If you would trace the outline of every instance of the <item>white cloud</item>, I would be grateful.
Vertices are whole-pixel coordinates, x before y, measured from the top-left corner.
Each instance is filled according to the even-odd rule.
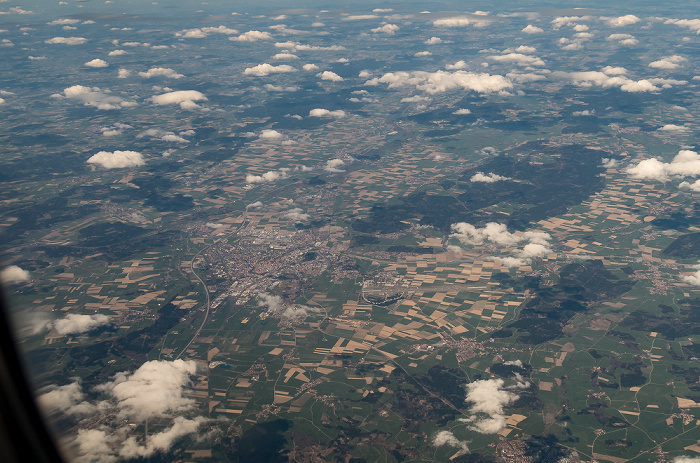
[[[679,188],[682,189],[688,189],[695,192],[700,192],[700,180],[696,180],[696,181],[692,183],[685,181],[684,181],[679,184]]]
[[[267,140],[276,140],[281,139],[285,136],[283,134],[275,130],[271,129],[264,129],[259,136],[260,139]]]
[[[513,87],[511,81],[501,75],[479,74],[462,71],[451,72],[439,71],[433,73],[422,71],[401,71],[394,73],[386,73],[380,78],[371,79],[365,85],[376,85],[380,83],[387,83],[390,88],[406,86],[411,86],[432,94],[458,89],[472,90],[481,93],[488,93],[501,91]]]
[[[499,62],[508,63],[512,63],[521,66],[544,66],[544,61],[540,58],[520,53],[509,53],[509,54],[489,56],[490,59]]]
[[[205,101],[208,99],[201,92],[193,90],[184,90],[182,91],[176,91],[154,96],[150,99],[153,103],[158,105],[179,104],[182,109],[192,109],[199,108],[199,105],[194,102],[199,101]]]
[[[76,24],[80,22],[80,20],[74,19],[57,19],[46,23],[49,25],[67,25]]]
[[[337,82],[345,80],[342,77],[335,73],[331,71],[322,71],[324,72],[318,74],[318,77],[322,78],[321,79],[321,80],[325,80]]]
[[[591,116],[595,114],[595,110],[583,110],[581,111],[573,111],[572,114],[574,116]]]
[[[490,20],[484,18],[483,15],[477,15],[473,16],[459,16],[443,18],[437,19],[433,21],[433,25],[437,27],[463,27],[471,25],[477,27],[483,27],[487,26],[490,22]]]
[[[446,445],[462,449],[465,453],[469,451],[467,441],[460,441],[452,432],[445,430],[440,431],[433,437],[432,442],[433,446],[440,447]]]
[[[379,17],[378,15],[370,14],[366,14],[362,15],[349,15],[342,18],[343,21],[353,21],[360,20],[375,19]]]
[[[671,124],[667,124],[656,130],[662,131],[681,132],[689,132],[690,130],[688,127]]]
[[[680,456],[673,459],[673,463],[700,463],[700,457]]]
[[[700,156],[697,152],[688,150],[681,150],[670,163],[665,163],[656,158],[652,158],[644,160],[635,165],[630,165],[626,171],[630,177],[641,180],[655,180],[664,182],[674,178],[697,177],[700,173]]]
[[[533,53],[537,51],[538,50],[534,47],[523,45],[519,45],[515,50],[516,52],[521,53]]]
[[[79,37],[53,37],[53,38],[46,40],[45,43],[50,44],[78,45],[86,43],[88,40],[87,38]]]
[[[261,201],[257,201],[246,205],[246,209],[255,209],[259,208],[263,206],[263,204]]]
[[[325,165],[324,170],[328,172],[335,173],[345,172],[344,170],[340,168],[346,164],[344,160],[340,159],[331,159],[326,162],[326,167]]]
[[[448,70],[457,70],[464,69],[467,67],[467,63],[463,60],[459,60],[453,64],[448,64],[444,67]]]
[[[64,318],[56,320],[53,324],[53,326],[57,333],[63,336],[68,335],[84,333],[105,325],[109,324],[110,320],[108,316],[100,314],[87,315],[83,314],[68,314]]]
[[[79,379],[75,378],[73,383],[62,386],[53,385],[48,387],[48,390],[37,397],[37,403],[39,407],[44,413],[49,414],[59,412],[63,412],[69,415],[85,415],[93,413],[97,408],[84,400],[85,398]]]
[[[603,167],[608,168],[612,168],[617,167],[618,163],[617,160],[609,158],[602,158],[601,162],[602,162]]]
[[[285,73],[294,72],[297,70],[293,67],[288,65],[281,65],[275,66],[267,63],[263,63],[256,66],[245,69],[244,74],[247,75],[260,76],[258,77],[266,76],[273,73]]]
[[[682,280],[685,282],[694,286],[700,286],[700,270],[699,270],[694,273],[690,275],[683,276]]]
[[[636,24],[642,20],[635,15],[629,14],[624,16],[616,17],[601,17],[602,21],[603,19],[607,25],[613,27],[621,27],[629,25]]]
[[[400,102],[411,103],[419,103],[432,101],[430,97],[421,96],[419,95],[414,95],[416,96],[402,98]]]
[[[303,67],[304,70],[309,71],[318,70],[319,68],[316,64],[308,63],[309,64],[304,64]]]
[[[272,40],[272,36],[269,32],[254,30],[252,30],[239,35],[239,36],[235,37],[230,37],[229,40],[244,42],[253,42],[261,40]]]
[[[644,79],[635,81],[623,76],[611,76],[604,72],[597,71],[567,72],[556,71],[551,74],[554,78],[570,80],[574,84],[583,87],[590,87],[596,85],[600,86],[604,88],[617,87],[626,92],[647,92],[660,90],[650,80]]]
[[[310,313],[319,313],[320,309],[297,304],[289,305],[285,304],[283,300],[280,296],[271,295],[267,293],[260,293],[258,296],[258,306],[266,308],[269,313],[279,316],[284,319],[305,318]],[[303,221],[308,220],[309,214],[303,214],[298,207],[287,212],[283,217],[292,219],[296,221]]]
[[[546,76],[540,74],[530,73],[519,73],[514,72],[510,73],[507,73],[506,76],[509,79],[515,82],[533,82],[542,80],[546,80]]]
[[[673,24],[678,26],[687,28],[699,34],[700,34],[700,19],[669,19],[664,22],[664,24]]]
[[[325,117],[342,118],[346,116],[346,113],[342,110],[333,110],[333,111],[326,109],[318,108],[310,110],[309,115],[311,117]]]
[[[423,43],[430,45],[440,44],[444,42],[443,41],[441,38],[433,36],[429,39],[428,39]]]
[[[298,59],[298,56],[291,53],[277,53],[279,54],[275,54],[272,58],[276,60],[283,59]]]
[[[524,248],[513,250],[514,256],[500,257],[493,257],[492,260],[498,260],[508,266],[521,266],[531,263],[531,259],[537,257],[543,257],[552,252],[549,247],[550,235],[542,232],[532,232],[512,233],[508,231],[506,225],[493,222],[488,223],[482,228],[478,228],[470,224],[462,222],[452,224],[450,238],[456,238],[464,245],[483,245],[487,242],[503,248],[513,248],[524,242]]]
[[[682,56],[676,55],[665,57],[657,61],[651,62],[648,66],[653,68],[671,70],[676,69],[684,63],[688,60]]]
[[[460,109],[459,109],[453,112],[452,113],[452,114],[457,115],[467,115],[471,114],[471,110],[464,108]]]
[[[303,212],[301,208],[294,208],[285,212],[282,216],[283,218],[291,220],[298,222],[308,220],[311,216],[308,214]]]
[[[16,265],[10,265],[2,270],[0,273],[0,282],[7,285],[26,282],[30,280],[31,276],[29,272]]]
[[[591,20],[593,18],[590,16],[560,16],[562,17],[557,17],[551,21],[551,23],[554,29],[558,29],[565,25],[571,27],[575,26],[578,22]]]
[[[113,152],[100,151],[89,158],[86,162],[90,164],[98,165],[106,169],[123,168],[142,166],[145,162],[141,153],[133,151],[121,151],[117,150]]]
[[[529,34],[532,34],[541,33],[545,31],[541,28],[528,24],[524,29],[523,27],[522,32]]]
[[[279,86],[271,84],[265,84],[264,88],[269,91],[282,92],[291,92],[296,91],[300,89],[300,87],[296,86]]]
[[[118,56],[128,54],[128,52],[124,50],[120,49],[117,50],[109,51],[108,56]]]
[[[384,33],[388,35],[394,35],[397,30],[398,32],[399,28],[400,27],[394,24],[386,24],[384,25],[370,30],[375,33]]]
[[[120,68],[118,71],[118,78],[126,78],[130,76],[132,72],[124,68]]]
[[[135,102],[128,101],[116,96],[111,95],[97,87],[87,87],[80,85],[77,85],[64,89],[64,95],[55,94],[51,97],[64,97],[80,101],[86,106],[92,106],[102,110],[106,110],[117,109],[135,106]]]
[[[417,52],[413,55],[417,57],[427,56],[431,56],[432,54],[431,52],[427,51],[420,51],[422,52]]]
[[[178,415],[173,421],[172,425],[160,433],[149,435],[144,445],[140,445],[134,436],[130,437],[121,445],[118,456],[128,459],[140,457],[146,458],[155,455],[156,453],[169,450],[175,442],[186,435],[195,433],[206,420],[204,417],[197,417],[193,419],[187,419]]]
[[[471,403],[470,412],[474,414],[482,413],[487,414],[490,418],[479,418],[475,416],[467,420],[472,423],[471,429],[484,434],[492,434],[497,433],[506,427],[506,421],[503,415],[504,411],[504,407],[509,405],[516,401],[518,397],[517,395],[504,389],[504,381],[501,379],[489,379],[487,380],[480,380],[467,384],[467,391],[466,402]]]
[[[471,183],[472,182],[493,183],[498,181],[513,180],[508,177],[502,176],[492,173],[485,174],[482,172],[478,172],[470,178]]]
[[[578,24],[573,27],[573,30],[577,32],[582,32],[590,30],[588,29],[590,28],[586,25],[582,24]]]
[[[635,37],[629,34],[611,34],[605,39],[608,41],[617,41],[618,44],[628,46],[637,45],[639,42]]]
[[[208,27],[200,28],[188,29],[174,33],[178,37],[189,38],[203,38],[208,36],[209,34],[216,33],[227,35],[237,34],[239,31],[221,25],[217,27]]]
[[[272,183],[277,181],[281,179],[287,178],[287,173],[283,171],[268,171],[261,175],[247,174],[245,179],[247,183]]]
[[[101,59],[94,59],[90,61],[83,64],[88,67],[98,68],[101,68],[108,67],[108,63],[105,61]]]
[[[152,67],[147,71],[138,73],[140,77],[147,78],[158,77],[162,77],[178,79],[184,77],[184,75],[178,73],[172,69],[168,68],[160,67]]]

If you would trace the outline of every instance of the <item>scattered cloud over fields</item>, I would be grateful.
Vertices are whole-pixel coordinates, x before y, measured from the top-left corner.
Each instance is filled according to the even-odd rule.
[[[54,94],[50,97],[57,98],[67,98],[81,102],[86,106],[91,106],[101,110],[109,110],[118,109],[136,106],[136,102],[126,100],[120,97],[110,94],[109,91],[103,90],[98,87],[87,87],[80,85],[76,85],[64,89],[63,94]]]
[[[483,73],[479,74],[463,71],[448,72],[444,71],[431,72],[421,71],[401,71],[393,73],[386,73],[382,77],[369,80],[364,85],[377,85],[381,83],[388,84],[389,89],[406,86],[411,86],[431,94],[440,93],[458,89],[471,90],[480,93],[489,93],[502,91],[513,87],[512,81],[503,76]]]
[[[78,45],[85,44],[88,40],[87,38],[79,37],[53,37],[53,38],[46,40],[45,43],[50,44]]]
[[[207,101],[207,97],[200,92],[193,90],[184,90],[180,91],[174,91],[159,95],[154,96],[150,99],[154,104],[158,105],[179,104],[182,109],[192,109],[201,108],[195,101]]]
[[[53,327],[59,335],[64,335],[81,334],[92,330],[101,326],[108,325],[110,321],[108,316],[100,314],[87,315],[83,314],[69,314],[64,317],[53,322]]]
[[[117,150],[113,152],[100,151],[89,158],[86,162],[89,164],[97,165],[107,169],[137,167],[146,164],[141,153],[133,151],[123,151]]]
[[[10,265],[0,271],[0,283],[8,285],[26,282],[31,280],[31,276],[29,272],[16,265]]]
[[[689,150],[681,150],[670,163],[666,163],[656,158],[650,158],[629,166],[626,171],[630,177],[641,180],[653,180],[665,182],[674,179],[679,179],[687,177],[696,177],[700,175],[700,156],[697,152]]]
[[[244,74],[246,75],[259,76],[257,77],[267,76],[274,73],[286,73],[295,72],[297,69],[289,65],[277,65],[277,66],[266,63],[263,63],[258,65],[245,69]]]

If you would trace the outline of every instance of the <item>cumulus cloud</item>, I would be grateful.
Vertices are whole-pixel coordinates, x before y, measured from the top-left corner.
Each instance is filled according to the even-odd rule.
[[[116,49],[118,50],[109,51],[108,56],[118,56],[128,54],[128,52],[124,50],[120,49]]]
[[[699,270],[694,273],[690,275],[683,276],[682,279],[685,282],[694,286],[700,286],[700,270]]]
[[[443,43],[443,41],[440,37],[436,37],[434,36],[424,41],[425,44],[432,45],[439,44]]]
[[[298,56],[291,53],[276,53],[272,58],[276,60],[285,59],[298,59]]]
[[[89,40],[87,38],[79,37],[54,37],[45,41],[45,43],[50,44],[55,44],[76,45],[80,45],[85,43]]]
[[[386,24],[384,25],[370,30],[374,33],[384,33],[388,35],[394,35],[397,30],[398,32],[399,28],[400,27],[394,24]]]
[[[460,109],[459,109],[453,112],[452,113],[452,114],[457,115],[467,115],[471,114],[471,110],[464,108]]]
[[[621,75],[613,76],[606,72],[596,71],[568,72],[556,71],[551,73],[552,77],[562,79],[569,80],[575,85],[583,87],[591,87],[595,85],[600,86],[604,88],[617,87],[626,92],[649,92],[661,90],[649,80],[644,79],[636,81]]]
[[[179,416],[174,419],[170,427],[161,432],[148,436],[144,445],[140,444],[135,437],[129,437],[121,446],[119,450],[119,456],[128,459],[141,457],[146,458],[154,455],[158,452],[168,451],[175,442],[186,435],[195,433],[206,420],[204,417],[197,417],[193,419],[189,419]]]
[[[550,245],[551,235],[541,232],[532,232],[512,233],[508,231],[506,225],[490,222],[480,229],[468,223],[461,222],[452,224],[450,238],[455,238],[465,245],[482,245],[488,243],[504,248],[513,248],[523,243],[523,248],[513,250],[511,256],[501,257],[493,257],[494,260],[500,261],[505,265],[511,267],[527,265],[535,258],[543,257],[552,252]]]
[[[544,32],[544,30],[543,29],[538,27],[531,24],[529,24],[524,28],[521,31],[527,34],[535,34]]]
[[[288,50],[293,52],[300,51],[338,51],[345,50],[345,47],[339,45],[323,46],[313,46],[297,42],[289,41],[284,42],[279,42],[275,43],[275,47],[288,49]]]
[[[629,25],[636,24],[642,20],[635,15],[629,14],[624,16],[616,17],[600,17],[608,26],[615,27],[621,27]]]
[[[6,285],[26,282],[31,280],[31,276],[29,272],[16,265],[10,265],[2,270],[0,273],[0,283],[6,284]]]
[[[319,68],[316,64],[308,63],[309,64],[304,64],[303,67],[304,70],[309,71],[318,70]]]
[[[263,204],[261,201],[257,201],[246,205],[246,209],[255,209],[259,208],[263,206]]]
[[[265,140],[278,140],[283,138],[284,136],[283,134],[275,130],[271,129],[265,129],[260,132],[259,138]]]
[[[603,167],[608,168],[612,168],[617,167],[618,163],[617,160],[609,158],[602,158],[601,162],[602,162]]]
[[[101,59],[94,59],[83,64],[88,67],[98,68],[101,68],[108,67],[108,63],[105,61]]]
[[[183,30],[175,33],[175,36],[179,37],[188,38],[202,38],[206,37],[211,34],[215,33],[227,35],[237,34],[239,31],[221,25],[217,27],[208,27],[189,29]]]
[[[700,19],[669,19],[664,22],[664,24],[673,24],[682,27],[687,28],[696,33],[700,34]]]
[[[280,92],[292,92],[296,91],[300,89],[300,87],[296,86],[279,86],[271,84],[265,84],[264,88],[269,91]]]
[[[689,128],[685,126],[681,126],[673,124],[667,124],[656,130],[662,131],[679,132],[689,132],[690,130]]]
[[[628,46],[637,45],[639,42],[635,37],[629,34],[611,34],[605,39],[608,41],[615,41],[619,43],[617,44]]]
[[[184,75],[178,73],[172,69],[168,68],[160,67],[152,67],[147,71],[138,73],[140,77],[147,78],[158,77],[162,77],[178,79],[184,77]]]
[[[266,308],[268,313],[278,316],[284,319],[306,318],[309,314],[320,312],[320,309],[297,304],[287,305],[280,296],[271,295],[267,293],[260,293],[258,296],[258,306]],[[294,214],[299,214],[301,210],[299,209],[293,209]],[[308,220],[308,214],[307,217],[300,219],[303,220]]]
[[[391,88],[411,86],[431,94],[440,93],[457,89],[473,90],[479,93],[491,93],[505,90],[513,87],[512,82],[503,76],[483,73],[479,74],[462,71],[449,72],[441,71],[434,72],[416,71],[409,72],[401,71],[393,73],[386,73],[382,77],[369,80],[365,85],[377,85],[384,82]]]
[[[174,91],[159,95],[153,96],[150,100],[155,104],[160,105],[179,104],[182,109],[192,109],[201,107],[195,101],[205,101],[208,99],[201,92],[193,90],[183,90],[181,91]]]
[[[324,71],[318,74],[319,75],[317,76],[321,78],[321,80],[325,80],[337,82],[345,80],[342,77],[335,73],[331,71]]]
[[[295,221],[296,222],[300,222],[309,220],[310,216],[309,214],[303,212],[302,208],[294,208],[285,212],[282,216],[283,218]]]
[[[106,169],[134,167],[143,166],[145,162],[141,153],[133,151],[121,151],[117,150],[113,152],[100,151],[89,158],[86,162],[89,164],[98,165]]]
[[[115,375],[114,380],[100,385],[96,389],[109,395],[116,401],[117,417],[121,419],[134,419],[140,421],[155,417],[162,417],[169,413],[185,411],[193,406],[194,400],[183,396],[183,389],[191,384],[190,376],[194,375],[196,371],[196,363],[192,361],[177,360],[173,361],[148,361],[131,374],[122,372]]]
[[[247,183],[270,183],[275,182],[281,179],[287,178],[287,171],[268,171],[261,175],[247,174],[245,179]]]
[[[453,64],[448,64],[444,67],[448,70],[456,70],[463,69],[467,67],[467,63],[463,60],[459,60]]]
[[[47,390],[37,397],[37,402],[40,408],[44,413],[49,414],[60,412],[66,413],[69,415],[85,415],[93,413],[97,407],[85,401],[85,397],[79,379],[75,378],[72,383],[62,386],[53,385],[48,387]]]
[[[161,140],[170,142],[189,143],[189,140],[183,137],[194,135],[194,131],[183,131],[178,135],[173,132],[155,128],[156,129],[148,129],[138,134],[136,138],[151,137],[157,138]]]
[[[467,441],[460,441],[452,432],[445,430],[440,431],[433,436],[432,442],[433,446],[438,447],[444,446],[446,445],[462,449],[465,453],[469,451]]]
[[[94,429],[79,428],[74,442],[78,455],[75,462],[84,463],[92,461],[115,462],[119,459],[151,456],[158,452],[167,452],[182,437],[195,432],[207,420],[203,417],[187,418],[183,416],[176,416],[167,428],[144,439],[139,436],[130,436],[133,429],[129,424],[121,424],[124,420],[143,421],[153,418],[161,419],[188,412],[192,409],[195,402],[184,395],[191,384],[191,377],[196,371],[196,363],[192,361],[174,360],[176,361],[148,361],[132,373],[126,372],[117,373],[111,381],[96,386],[95,391],[105,395],[107,399],[92,403],[86,400],[79,379],[63,386],[51,385],[37,399],[40,406],[46,413],[60,412],[76,416],[104,417],[100,426]]]
[[[551,23],[554,29],[558,29],[563,26],[567,26],[574,27],[578,22],[591,20],[593,18],[590,16],[560,16],[552,20]]]
[[[504,388],[504,381],[501,379],[489,379],[487,380],[480,380],[467,384],[467,391],[466,402],[471,403],[470,412],[474,414],[485,414],[489,416],[488,418],[480,418],[476,416],[469,420],[472,424],[471,429],[484,434],[490,434],[497,433],[506,427],[506,421],[503,415],[505,407],[511,404],[517,400],[518,396]]]
[[[697,152],[689,150],[681,150],[670,163],[665,163],[656,158],[652,158],[644,160],[635,165],[631,165],[625,170],[630,177],[641,180],[655,180],[664,182],[674,178],[697,177],[700,173],[700,156]]]
[[[487,26],[491,21],[485,18],[484,15],[475,15],[473,16],[460,16],[441,18],[433,21],[433,25],[437,27],[464,27],[466,26],[483,27]]]
[[[340,159],[331,159],[326,162],[326,166],[324,168],[325,171],[333,173],[337,173],[344,172],[344,170],[340,168],[346,164],[344,160]]]
[[[253,42],[263,40],[272,40],[272,35],[265,31],[252,30],[241,34],[235,37],[230,37],[229,40],[243,42]]]
[[[63,95],[57,94],[51,96],[57,98],[63,97],[76,100],[81,102],[86,106],[91,106],[101,110],[106,110],[117,109],[135,106],[137,103],[125,100],[120,97],[108,94],[108,91],[104,91],[97,87],[87,87],[80,85],[76,85],[65,89]]]
[[[346,116],[346,113],[342,110],[331,110],[319,108],[311,109],[308,116],[312,117],[323,117],[342,118]]]
[[[379,17],[379,16],[372,14],[365,14],[361,15],[349,15],[342,18],[343,21],[355,21],[360,20],[375,19]]]
[[[671,56],[665,57],[659,60],[651,62],[648,66],[653,68],[669,70],[673,70],[679,67],[688,60],[680,55],[673,55]]]
[[[245,69],[244,74],[247,75],[258,76],[260,77],[275,73],[285,73],[294,72],[297,70],[295,68],[289,65],[281,65],[275,66],[267,63],[263,63],[256,66]]]
[[[494,173],[485,174],[482,172],[478,172],[470,178],[470,182],[474,182],[493,183],[499,181],[512,180],[512,178],[498,175]]]
[[[685,181],[684,181],[679,184],[679,188],[684,189],[688,189],[695,192],[700,192],[700,180],[696,180],[696,181],[692,183]]]
[[[56,320],[53,324],[53,326],[57,333],[64,336],[66,335],[79,334],[84,333],[105,325],[109,324],[110,320],[108,316],[101,314],[86,315],[84,314],[68,314],[64,318]]]
[[[498,62],[507,63],[511,63],[515,64],[519,66],[544,66],[544,61],[540,58],[520,53],[507,53],[509,54],[490,56],[489,58],[494,61]]]
[[[700,463],[700,457],[680,456],[673,459],[673,463]]]

